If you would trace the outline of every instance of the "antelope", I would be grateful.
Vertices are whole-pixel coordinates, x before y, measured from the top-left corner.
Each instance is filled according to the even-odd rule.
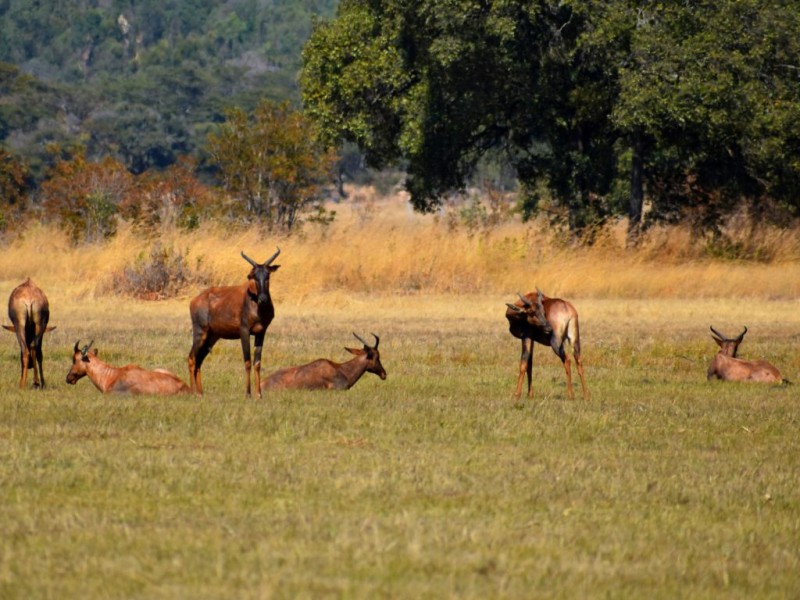
[[[585,381],[580,352],[580,343],[578,313],[572,304],[562,299],[546,297],[537,287],[536,293],[518,294],[520,299],[513,304],[507,303],[506,319],[508,319],[510,332],[514,337],[521,339],[522,347],[518,378],[514,397],[519,398],[522,390],[523,380],[527,373],[527,383],[528,397],[532,399],[532,371],[534,342],[550,347],[561,360],[566,373],[567,389],[570,399],[574,399],[571,370],[571,362],[565,348],[566,342],[570,343],[572,352],[580,378],[584,400],[590,399]]]
[[[193,330],[193,344],[189,354],[188,361],[191,391],[202,394],[201,367],[206,357],[219,339],[240,339],[246,375],[246,396],[251,396],[251,369],[250,336],[254,336],[255,354],[255,386],[260,398],[261,394],[260,378],[261,358],[264,336],[274,317],[274,309],[269,288],[270,274],[280,267],[271,264],[281,252],[279,247],[276,252],[263,264],[257,263],[241,252],[241,256],[252,266],[245,283],[237,286],[212,287],[203,291],[190,302],[190,312]]]
[[[738,348],[747,332],[747,326],[737,338],[728,338],[711,327],[712,339],[719,345],[719,350],[710,364],[707,373],[707,380],[714,378],[726,381],[751,381],[756,382],[779,383],[783,382],[780,372],[775,367],[765,360],[745,360],[737,358]]]
[[[28,277],[25,282],[16,287],[10,295],[8,305],[8,315],[13,325],[3,325],[4,329],[15,332],[20,348],[21,375],[19,385],[19,389],[24,389],[27,380],[28,370],[32,368],[34,379],[34,389],[45,388],[45,381],[43,373],[43,359],[42,344],[44,333],[56,329],[48,326],[49,316],[49,305],[47,297],[41,289],[33,283]]]
[[[357,340],[363,344],[363,348],[344,348],[348,352],[356,356],[345,363],[338,363],[325,359],[319,359],[305,365],[281,369],[272,374],[261,383],[261,390],[302,389],[310,390],[325,389],[350,389],[361,377],[366,372],[374,373],[379,376],[381,380],[385,380],[387,375],[380,361],[380,355],[378,350],[379,338],[376,334],[372,334],[375,339],[375,343],[372,347],[358,335],[353,333]]]
[[[73,364],[66,377],[66,383],[73,385],[86,375],[101,393],[118,393],[164,395],[172,395],[190,392],[189,387],[174,374],[165,369],[147,370],[137,365],[132,364],[122,367],[111,366],[100,359],[96,348],[89,352],[92,345],[92,341],[81,349],[77,340],[73,352]]]

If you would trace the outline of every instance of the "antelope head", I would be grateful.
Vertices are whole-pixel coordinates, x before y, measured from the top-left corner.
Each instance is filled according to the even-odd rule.
[[[742,341],[744,336],[747,332],[747,327],[745,326],[743,331],[737,338],[729,338],[716,330],[711,326],[712,338],[717,343],[720,348],[719,352],[730,357],[737,358],[738,348]]]
[[[73,353],[73,364],[65,379],[68,384],[76,384],[78,380],[87,375],[86,366],[89,362],[89,350],[93,343],[93,341],[91,341],[81,349],[79,347],[79,341],[76,341]],[[93,353],[94,355],[98,354],[96,348]]]
[[[552,327],[547,319],[543,303],[543,294],[537,286],[537,297],[535,305],[527,297],[518,292],[517,294],[524,305],[521,307],[515,304],[507,303],[507,307],[525,318],[530,325],[540,328],[547,333],[552,333]]]
[[[275,253],[265,262],[261,264],[256,263],[241,251],[241,256],[253,267],[246,278],[255,284],[255,292],[250,291],[256,298],[257,304],[266,304],[270,302],[269,291],[269,280],[270,274],[279,268],[279,265],[273,265],[271,264],[277,257],[280,253],[280,248],[278,247]]]
[[[376,334],[372,333],[375,340],[374,346],[371,346],[357,334],[353,332],[354,337],[363,344],[363,349],[344,348],[349,352],[357,356],[365,355],[367,362],[366,371],[373,373],[379,376],[381,380],[385,380],[387,375],[380,361],[380,355],[378,350],[379,342],[379,338]]]

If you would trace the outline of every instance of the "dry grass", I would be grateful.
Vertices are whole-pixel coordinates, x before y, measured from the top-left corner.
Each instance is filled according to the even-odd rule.
[[[335,206],[337,220],[329,227],[309,225],[300,233],[287,237],[274,235],[257,228],[230,230],[210,225],[196,232],[164,231],[157,237],[163,247],[173,247],[186,256],[188,265],[201,271],[211,281],[226,285],[239,282],[246,267],[239,255],[240,249],[261,261],[279,245],[282,249],[279,291],[288,297],[305,298],[324,292],[354,292],[388,294],[443,294],[488,293],[506,296],[538,286],[548,294],[574,298],[797,298],[800,294],[800,234],[797,230],[747,229],[730,237],[739,244],[757,247],[754,253],[770,257],[769,261],[742,261],[707,258],[705,243],[691,240],[686,229],[676,228],[652,230],[637,251],[624,249],[624,223],[608,228],[594,247],[569,245],[542,221],[524,225],[515,220],[482,231],[452,226],[448,214],[420,215],[412,212],[402,198],[376,199],[362,192],[354,201]],[[5,248],[0,258],[0,279],[12,281],[31,275],[47,289],[59,287],[78,297],[93,296],[110,289],[111,274],[149,253],[154,240],[125,227],[108,244],[73,248],[60,230],[35,226]]]

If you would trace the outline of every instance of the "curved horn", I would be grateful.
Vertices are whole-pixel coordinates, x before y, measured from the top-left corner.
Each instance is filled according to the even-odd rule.
[[[241,251],[241,256],[254,268],[258,266],[256,262],[251,259]]]
[[[378,348],[379,343],[380,339],[375,333],[372,333],[372,334],[375,339],[375,344],[373,348],[377,350]]]
[[[369,344],[354,332],[353,333],[354,337],[364,345],[365,347],[369,347]]]
[[[276,251],[264,264],[264,266],[268,266],[277,258],[281,251],[279,247],[276,246],[277,250]]]
[[[744,331],[738,336],[736,341],[739,342],[741,342],[742,341],[744,336],[747,332],[748,331],[746,326],[744,326]]]
[[[715,336],[722,340],[724,340],[728,338],[713,328],[713,326],[710,326],[710,329]]]
[[[521,293],[517,292],[517,294],[523,303],[527,308],[529,308],[533,306],[531,302],[524,296]]]
[[[87,355],[88,351],[92,345],[93,344],[93,340],[92,339],[81,351],[82,355],[85,356]]]
[[[79,351],[79,341],[78,339],[75,343],[74,349],[74,353]]]

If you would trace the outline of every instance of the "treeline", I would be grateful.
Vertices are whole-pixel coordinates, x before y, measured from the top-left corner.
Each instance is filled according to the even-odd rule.
[[[319,199],[339,150],[338,171],[393,167],[402,171],[415,208],[425,211],[436,209],[448,195],[478,181],[515,188],[522,218],[545,214],[587,242],[611,219],[628,218],[631,243],[650,222],[681,222],[717,236],[732,214],[784,224],[800,216],[800,0],[735,0],[684,2],[645,0],[341,0],[287,0],[44,2],[0,2],[0,230],[14,229],[27,217],[64,222],[77,242],[111,235],[119,216],[149,226],[169,220],[190,228],[213,216],[233,220],[258,220],[290,230],[301,217],[329,221]]]
[[[199,168],[206,169],[201,151],[208,133],[224,120],[224,110],[235,107],[250,111],[264,98],[298,104],[299,96],[296,79],[302,46],[309,36],[314,16],[332,16],[337,0],[109,0],[101,3],[93,0],[17,0],[0,3],[0,146],[28,163],[34,178],[39,180],[48,166],[48,146],[55,144],[65,147],[81,143],[90,161],[112,156],[134,174],[174,164],[179,156],[189,155],[200,161]]]
[[[752,219],[783,223],[800,215],[800,3],[796,0],[703,0],[683,3],[648,0],[503,0],[341,0],[336,19],[317,27],[305,49],[301,82],[307,113],[319,124],[329,142],[356,142],[376,168],[401,161],[408,173],[407,186],[417,209],[434,210],[448,191],[465,186],[486,158],[512,166],[521,185],[523,213],[529,216],[544,210],[586,240],[609,218],[629,217],[631,242],[650,221],[688,222],[698,231],[718,234],[726,216],[745,211]]]

